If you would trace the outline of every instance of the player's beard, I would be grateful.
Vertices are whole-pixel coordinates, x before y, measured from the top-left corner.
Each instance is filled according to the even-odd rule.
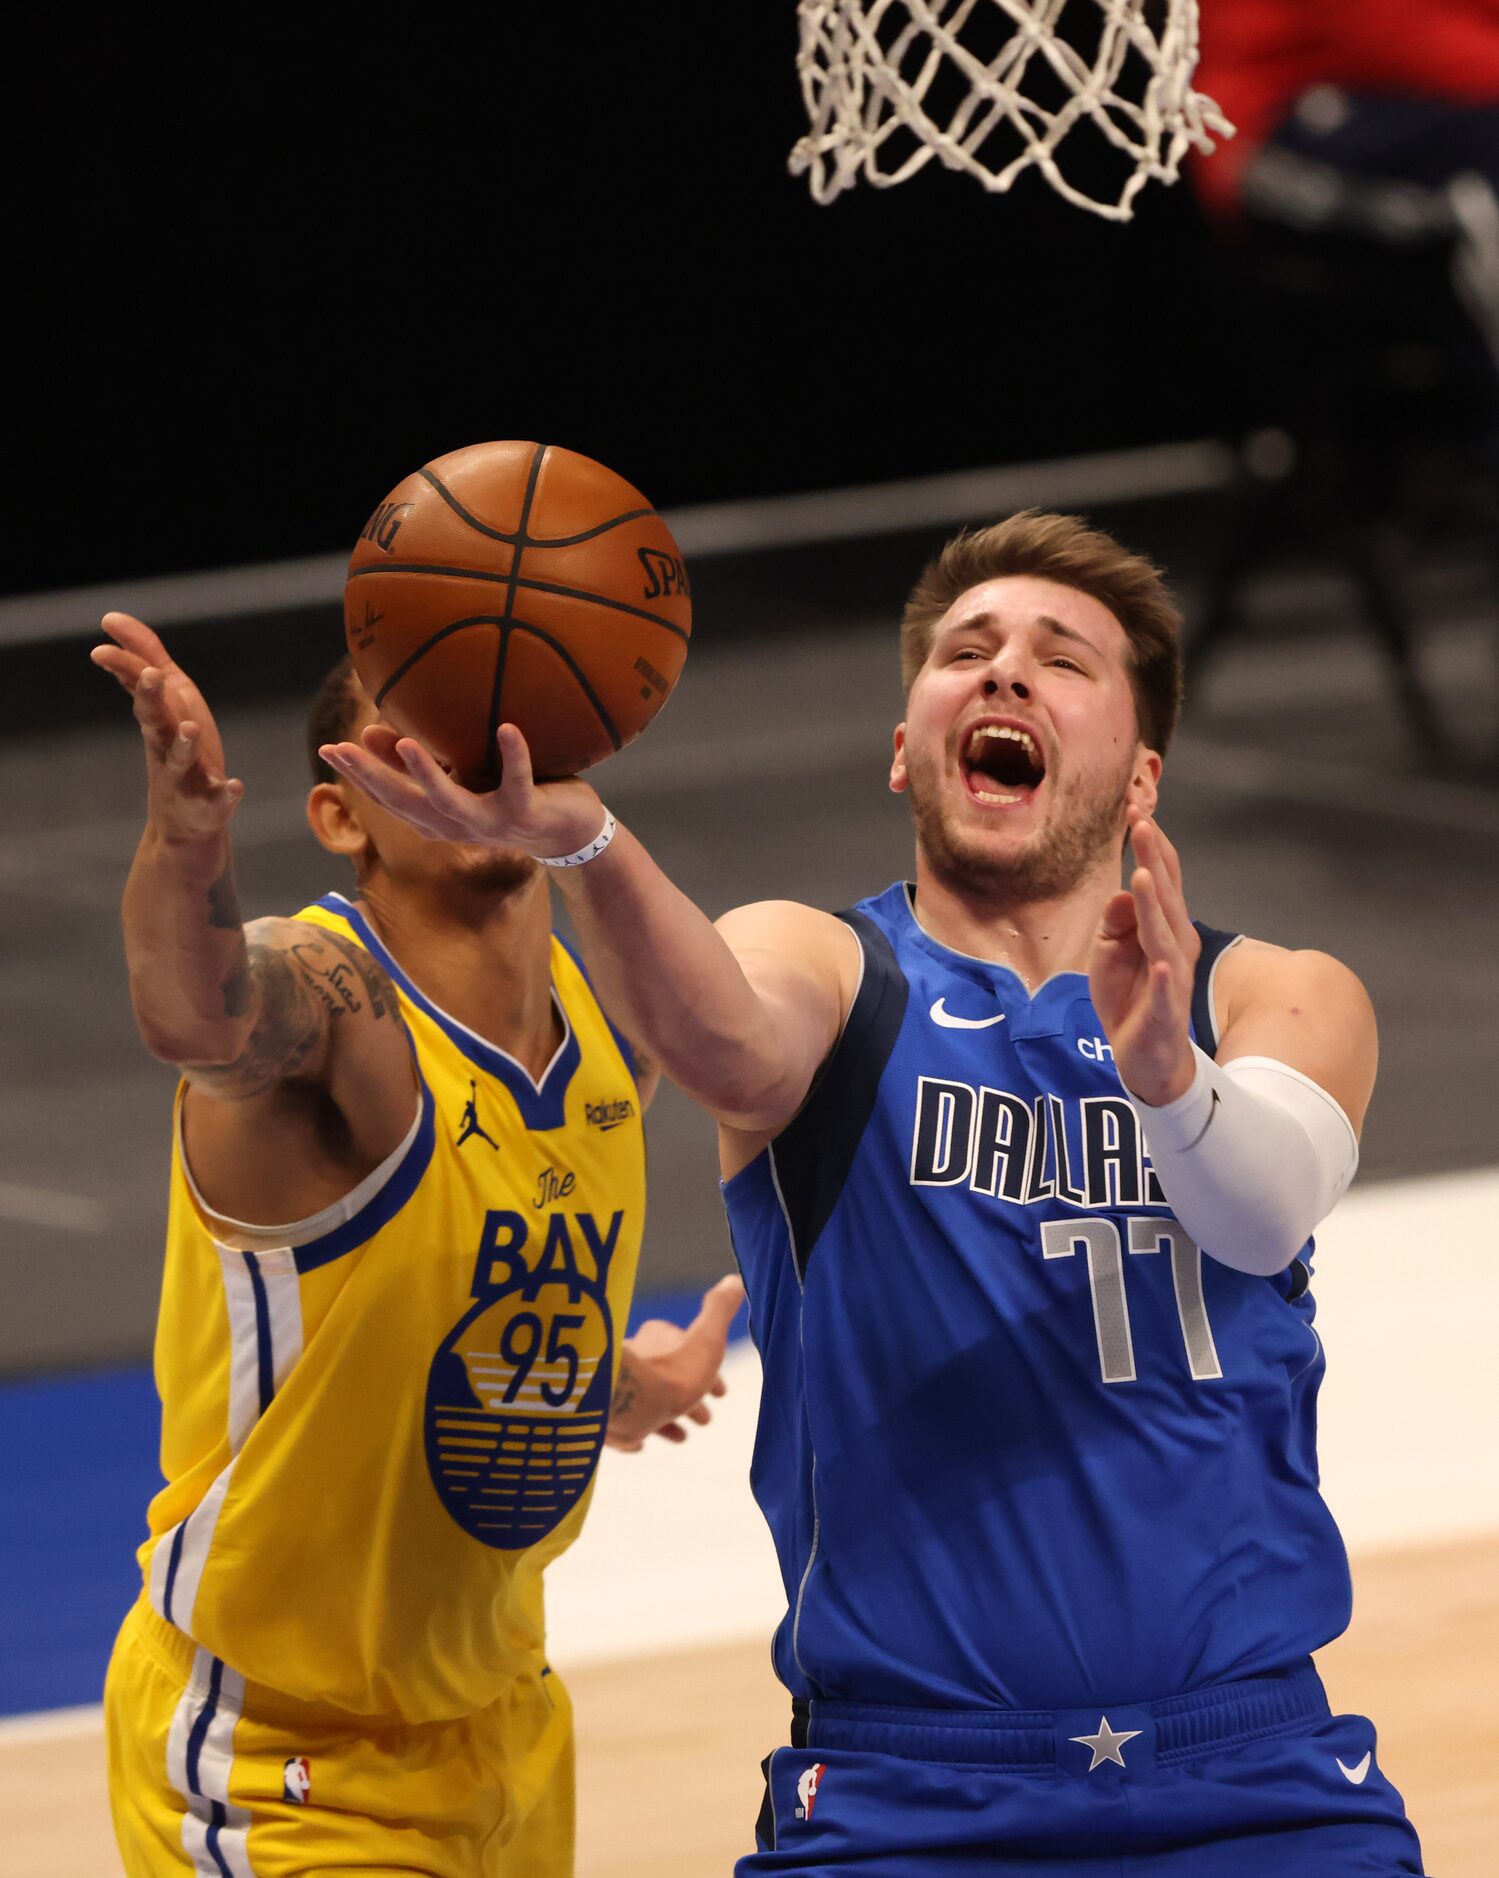
[[[466,893],[479,897],[499,900],[509,897],[536,878],[540,864],[523,851],[463,845],[456,852],[454,871],[456,881]]]
[[[919,847],[932,870],[959,890],[1012,901],[1037,902],[1060,899],[1077,887],[1099,861],[1117,853],[1133,766],[1133,752],[1116,773],[1089,786],[1062,784],[1057,788],[1044,821],[1020,846],[1000,854],[979,828],[958,825],[948,811],[939,769],[908,761],[908,791]]]

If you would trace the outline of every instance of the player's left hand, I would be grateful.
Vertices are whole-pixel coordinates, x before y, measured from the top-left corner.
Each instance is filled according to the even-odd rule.
[[[1180,859],[1155,821],[1142,815],[1131,822],[1131,840],[1136,862],[1128,889],[1113,896],[1106,907],[1090,951],[1089,976],[1093,1001],[1113,1051],[1115,1066],[1124,1086],[1148,1105],[1161,1107],[1181,1096],[1193,1081],[1194,1065],[1190,1047],[1190,1013],[1195,969],[1202,943],[1191,922],[1183,892]]]
[[[648,1320],[623,1344],[621,1366],[611,1406],[606,1440],[608,1445],[627,1452],[639,1452],[653,1433],[678,1444],[687,1438],[686,1422],[704,1425],[712,1418],[707,1398],[722,1396],[727,1390],[720,1372],[730,1327],[745,1298],[744,1286],[737,1276],[726,1276],[708,1290],[695,1320],[685,1330],[664,1320]]]

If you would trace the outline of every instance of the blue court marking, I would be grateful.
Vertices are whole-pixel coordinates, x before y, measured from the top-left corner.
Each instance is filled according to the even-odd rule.
[[[159,1408],[150,1367],[142,1367],[0,1383],[0,1585],[0,1716],[97,1703],[116,1630],[141,1589],[135,1549],[144,1537],[146,1505],[163,1482],[158,1467]],[[701,1288],[637,1296],[628,1329],[653,1316],[685,1326],[701,1306]],[[745,1335],[747,1319],[741,1311],[733,1334]]]
[[[151,1371],[146,1367],[0,1384],[0,1578],[0,1714],[97,1702],[114,1634],[141,1587],[134,1549],[144,1535],[146,1503],[162,1483],[158,1467],[159,1411]]]

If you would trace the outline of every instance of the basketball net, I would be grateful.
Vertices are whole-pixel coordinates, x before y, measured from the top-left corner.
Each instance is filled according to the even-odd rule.
[[[975,177],[991,192],[1007,191],[1021,172],[1034,166],[1066,200],[1114,221],[1131,219],[1133,198],[1148,180],[1174,181],[1189,146],[1206,153],[1233,131],[1212,100],[1190,88],[1198,53],[1198,0],[1076,0],[1068,26],[1084,25],[1089,51],[1057,35],[1066,0],[800,0],[798,70],[811,128],[791,153],[792,174],[807,174],[814,199],[825,204],[861,177],[880,188],[899,184],[933,159]],[[1086,192],[1061,174],[1057,152],[1067,134],[1083,123],[1093,126],[1131,167],[1113,200]]]

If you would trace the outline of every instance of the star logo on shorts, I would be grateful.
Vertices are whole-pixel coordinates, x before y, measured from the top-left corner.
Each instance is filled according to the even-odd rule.
[[[1141,1730],[1121,1731],[1112,1730],[1107,1717],[1102,1715],[1099,1729],[1095,1734],[1071,1737],[1071,1740],[1090,1749],[1092,1757],[1087,1771],[1091,1773],[1106,1761],[1112,1761],[1122,1767],[1126,1766],[1121,1751],[1123,1745],[1140,1734]]]

